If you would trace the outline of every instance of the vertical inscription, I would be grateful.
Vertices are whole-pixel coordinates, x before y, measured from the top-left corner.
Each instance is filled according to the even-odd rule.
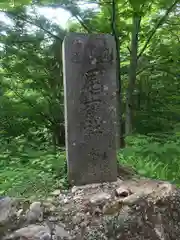
[[[93,41],[92,42],[90,38],[88,45],[87,43],[87,53],[88,59],[90,64],[94,63],[93,60],[97,61],[96,62],[96,64],[105,63],[111,63],[113,60],[113,49],[109,48],[107,44],[107,40],[101,37],[95,37],[97,38]]]
[[[103,90],[102,77],[104,73],[104,70],[100,70],[96,68],[88,71],[83,75],[83,79],[84,85],[82,88],[80,98],[80,103],[81,103],[83,107],[82,111],[84,112],[84,116],[85,120],[84,125],[84,134],[88,136],[92,134],[102,134],[103,132],[103,128],[101,116],[100,118],[98,114],[103,103],[102,98]]]
[[[80,39],[76,39],[72,41],[72,52],[71,61],[74,63],[78,63],[76,64],[82,63],[83,53],[84,48],[84,44],[82,40]]]
[[[96,60],[95,64],[102,63],[111,63],[113,60],[113,48],[111,48],[107,47],[107,40],[101,37],[96,37],[92,42],[91,38],[87,41],[86,45],[81,39],[76,39],[72,41],[72,52],[71,61],[78,64],[81,63],[83,63],[83,60],[90,64],[94,63],[93,60]]]
[[[107,158],[107,154],[104,150],[104,152],[100,152],[99,149],[93,147],[89,153],[89,155],[90,155],[92,159],[96,161],[98,159],[106,160]]]

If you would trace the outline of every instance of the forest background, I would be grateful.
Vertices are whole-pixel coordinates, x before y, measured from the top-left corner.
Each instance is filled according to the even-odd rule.
[[[115,36],[118,67],[117,75],[119,107],[120,135],[118,158],[120,164],[124,164],[135,168],[139,174],[153,178],[168,180],[180,185],[180,2],[176,0],[140,0],[136,1],[130,0],[93,0],[89,1],[67,0],[47,0],[35,1],[23,0],[9,1],[1,0],[0,7],[0,121],[0,195],[6,194],[16,196],[42,196],[59,187],[65,188],[68,186],[67,179],[67,170],[65,161],[64,106],[62,60],[61,49],[63,40],[67,32],[100,33],[109,33]],[[61,17],[64,25],[53,19],[52,12],[60,19]],[[59,9],[63,9],[65,13],[58,17]],[[65,18],[71,17],[64,26]]]

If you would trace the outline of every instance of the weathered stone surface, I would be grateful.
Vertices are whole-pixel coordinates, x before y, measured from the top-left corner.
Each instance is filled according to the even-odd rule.
[[[38,221],[42,221],[43,219],[43,210],[41,204],[41,202],[33,202],[30,206],[26,214],[26,218],[28,223],[33,223]]]
[[[20,237],[19,238],[27,239],[32,240],[30,239],[37,240],[50,240],[51,238],[51,232],[48,226],[38,225],[30,225],[28,226],[15,231],[11,236],[12,240],[14,238]]]
[[[23,205],[24,201],[16,206],[7,204],[1,205],[5,207],[0,208],[0,214],[2,217],[2,211],[14,214],[12,215],[7,213],[0,225],[0,239],[5,240],[17,240],[21,239],[34,240],[58,240],[63,239],[70,240],[95,240],[93,239],[103,240],[176,240],[180,239],[180,190],[173,185],[167,182],[158,181],[147,179],[134,179],[132,180],[115,182],[111,183],[96,184],[73,188],[77,191],[70,191],[62,195],[52,209],[52,203],[42,202],[43,210],[43,221],[32,224],[22,221],[18,221],[14,216],[22,217],[27,215],[25,209],[39,209],[40,206],[38,202],[30,203],[28,207]],[[131,194],[127,196],[114,194],[117,189],[119,193],[129,191]],[[8,197],[6,202],[17,202]],[[68,203],[64,204],[63,198],[68,198]],[[47,215],[45,212],[48,207],[51,209]],[[9,216],[13,216],[13,221]]]
[[[126,197],[130,195],[131,195],[131,191],[129,189],[120,187],[115,190],[115,195],[118,197]]]
[[[55,233],[54,239],[58,239],[56,240],[63,239],[71,239],[71,237],[68,232],[64,229],[65,228],[59,225],[55,225],[54,231]]]
[[[105,201],[109,200],[111,197],[111,195],[107,193],[101,192],[98,194],[93,194],[95,195],[91,196],[90,201],[90,203],[98,205],[99,204],[103,203]]]
[[[10,218],[14,216],[15,212],[13,205],[15,202],[14,200],[8,197],[1,197],[0,202],[0,225],[1,225],[7,222]]]
[[[116,108],[117,104],[116,97],[116,58],[114,38],[110,35],[98,34],[100,35],[92,35],[71,33],[65,39],[63,48],[64,70],[65,104],[66,145],[67,149],[68,171],[69,179],[72,184],[79,185],[110,181],[116,181],[117,177],[116,144],[116,126],[117,122],[116,113]]]

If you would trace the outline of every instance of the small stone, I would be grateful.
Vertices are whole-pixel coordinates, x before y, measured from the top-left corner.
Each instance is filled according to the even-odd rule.
[[[33,202],[30,206],[29,210],[30,209],[32,211],[39,211],[41,207],[41,202]]]
[[[80,225],[81,228],[87,227],[89,225],[89,221],[83,221]]]
[[[44,201],[46,202],[43,202],[43,207],[49,208],[53,206],[54,205],[50,202],[48,201]]]
[[[122,202],[118,201],[115,201],[110,204],[107,203],[103,208],[103,214],[106,215],[113,215],[117,213],[121,210],[122,206]]]
[[[19,209],[16,214],[17,218],[20,218],[21,214],[22,216],[23,210],[24,209]]]
[[[68,231],[65,230],[62,226],[56,225],[54,229],[55,233],[55,239],[62,239],[67,238],[65,239],[70,239],[71,237],[68,232]]]
[[[94,216],[98,216],[102,214],[102,210],[98,207],[96,207],[93,213]]]
[[[59,197],[59,201],[63,201],[64,199],[64,197],[65,199],[67,195],[63,194],[60,194]]]
[[[66,198],[63,200],[64,204],[67,204],[69,202],[68,198]]]
[[[102,192],[102,193],[95,194],[90,198],[90,202],[91,204],[95,204],[96,205],[101,204],[105,202],[111,198],[111,195],[107,193]]]
[[[56,208],[51,202],[44,202],[43,205],[45,208],[45,212],[55,212]]]
[[[83,187],[81,186],[73,186],[71,190],[71,193],[74,194],[79,191],[81,191]]]
[[[70,190],[64,189],[61,191],[63,194],[67,194],[69,191]]]
[[[77,231],[79,230],[79,226],[77,224],[75,227],[76,232]]]
[[[50,229],[46,226],[41,225],[37,225],[31,224],[33,225],[30,225],[26,227],[19,229],[14,232],[13,237],[15,238],[20,237],[18,238],[32,239],[41,240],[45,239],[50,240],[51,236]]]
[[[45,212],[47,212],[51,213],[56,211],[56,207],[52,204],[48,204],[50,205],[46,205],[45,208]]]
[[[127,197],[133,193],[128,189],[120,187],[116,189],[115,192],[115,196],[118,197],[123,197],[123,198]]]
[[[73,194],[77,191],[77,187],[75,186],[73,186],[71,190],[72,195]]]
[[[75,201],[83,199],[81,198],[83,197],[76,195],[78,196],[74,196],[73,199]]]
[[[85,200],[83,203],[82,208],[83,211],[87,213],[90,212],[91,212],[92,207],[90,201],[89,200]]]
[[[84,219],[85,215],[84,217],[84,214],[80,213],[77,213],[74,217],[73,215],[72,221],[75,225],[81,223]]]
[[[54,191],[50,194],[53,196],[58,197],[61,193],[62,192],[58,189]]]
[[[14,206],[12,205],[16,202],[14,200],[9,197],[2,197],[0,200],[0,225],[2,225],[10,220],[12,216],[16,215],[16,210]]]
[[[34,202],[30,205],[29,209],[26,214],[26,218],[28,223],[35,223],[37,221],[42,221],[43,219],[43,210],[41,206],[41,202]]]

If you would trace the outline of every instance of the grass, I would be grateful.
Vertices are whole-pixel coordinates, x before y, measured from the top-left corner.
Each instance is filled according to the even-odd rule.
[[[153,138],[154,137],[137,136],[136,138],[132,137],[128,139],[128,147],[119,152],[118,157],[120,163],[122,164],[129,165],[133,167],[138,171],[140,175],[156,179],[166,180],[176,184],[180,186],[180,152],[179,145],[180,143],[178,138],[174,138],[170,139],[165,138],[165,140]]]
[[[39,198],[43,198],[47,196],[51,192],[56,189],[60,187],[62,188],[66,187],[65,159],[65,153],[60,151],[55,154],[53,150],[40,150],[27,148],[20,151],[11,151],[5,152],[0,154],[0,195],[6,195],[18,197]]]
[[[11,150],[1,151],[0,158],[0,195],[6,195],[19,197],[38,198],[44,198],[49,195],[49,193],[58,188],[67,188],[67,178],[65,164],[65,153],[59,150],[57,154],[51,149],[43,149],[39,150],[28,147],[11,151]],[[179,141],[174,139],[165,142],[158,141],[153,138],[149,138],[142,136],[138,136],[127,139],[128,145],[126,148],[118,152],[118,161],[122,164],[134,167],[141,175],[152,178],[171,181],[179,186],[180,184],[180,158]]]

